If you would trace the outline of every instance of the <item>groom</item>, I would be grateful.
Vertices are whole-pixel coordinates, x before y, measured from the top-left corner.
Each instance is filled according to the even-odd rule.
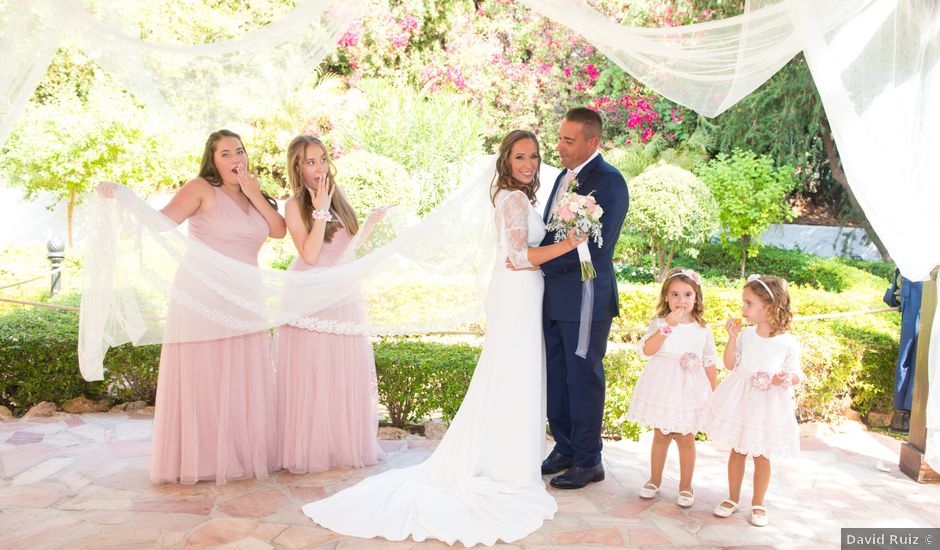
[[[584,359],[575,354],[578,342],[582,287],[580,261],[577,252],[573,251],[541,265],[545,280],[543,323],[547,361],[547,415],[556,446],[540,466],[543,476],[565,471],[551,480],[551,486],[562,489],[576,489],[605,478],[601,460],[601,428],[605,396],[605,378],[603,364],[612,319],[619,315],[617,284],[613,271],[612,257],[628,208],[629,198],[625,180],[616,168],[604,161],[597,150],[602,136],[602,120],[596,111],[581,107],[570,110],[561,121],[557,149],[564,169],[556,180],[544,212],[544,221],[548,223],[557,200],[576,179],[576,193],[586,195],[592,192],[603,213],[601,218],[603,246],[599,248],[593,240],[588,241],[596,276],[587,355]],[[541,246],[554,243],[554,234],[547,234]]]

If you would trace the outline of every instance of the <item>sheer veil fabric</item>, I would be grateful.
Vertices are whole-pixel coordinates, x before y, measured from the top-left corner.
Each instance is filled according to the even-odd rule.
[[[262,269],[228,258],[176,228],[172,222],[126,188],[118,187],[112,200],[92,192],[81,207],[83,281],[79,333],[79,355],[82,374],[88,380],[101,380],[103,357],[108,348],[128,342],[141,344],[211,340],[270,329],[285,324],[328,333],[382,335],[409,334],[451,329],[481,320],[486,289],[497,257],[497,243],[492,221],[492,205],[489,192],[495,171],[495,157],[484,157],[468,164],[453,195],[423,218],[408,224],[403,216],[392,215],[374,227],[364,227],[348,247],[339,266],[299,272]],[[363,303],[368,315],[363,323],[317,315],[325,309]],[[553,182],[557,169],[543,165],[541,177]],[[175,305],[173,323],[165,323],[168,305]]]
[[[621,67],[659,93],[708,116],[716,116],[760,86],[798,52],[804,51],[821,96],[852,189],[876,231],[906,278],[922,281],[940,260],[940,241],[920,238],[940,231],[940,194],[935,183],[940,177],[940,157],[931,153],[940,147],[940,108],[932,98],[940,97],[940,5],[931,0],[746,0],[742,16],[678,27],[646,29],[620,26],[581,0],[520,0],[535,11],[582,34]],[[285,93],[296,89],[305,72],[295,67],[317,65],[365,6],[364,0],[299,0],[294,9],[266,27],[235,39],[206,45],[187,46],[143,42],[126,30],[133,25],[103,21],[96,13],[109,13],[112,20],[131,17],[118,0],[38,0],[22,2],[0,0],[0,47],[6,64],[0,75],[0,144],[22,113],[57,47],[66,43],[82,49],[134,95],[170,120],[185,121],[183,127],[207,133],[224,124],[246,125]],[[882,200],[885,181],[890,181],[893,195],[918,199],[905,202],[906,216],[895,216],[895,201]]]
[[[498,253],[485,304],[487,330],[480,357],[460,408],[441,442],[427,460],[415,466],[388,470],[326,498],[305,505],[302,510],[317,523],[338,533],[364,538],[383,537],[394,542],[411,537],[418,542],[431,537],[452,544],[458,541],[468,547],[478,544],[494,545],[499,539],[509,543],[524,538],[554,516],[558,506],[546,490],[539,466],[545,454],[545,352],[542,329],[543,275],[537,270],[510,271],[503,263],[507,257],[517,266],[528,266],[527,247],[538,246],[546,232],[540,214],[521,191],[501,191],[489,209],[492,224],[497,228]]]
[[[940,4],[932,0],[746,0],[743,15],[695,25],[658,29],[638,29],[615,24],[583,0],[520,0],[534,10],[582,34],[620,66],[658,92],[705,115],[716,116],[765,82],[797,52],[804,52],[821,97],[853,193],[901,272],[911,280],[924,280],[940,261],[940,239],[926,238],[940,233],[940,154],[940,62]],[[360,0],[299,0],[295,9],[267,27],[235,40],[198,46],[155,44],[139,40],[119,25],[101,20],[89,4],[119,15],[120,0],[35,0],[28,2],[0,0],[0,46],[5,68],[0,73],[0,144],[20,117],[58,46],[68,43],[82,49],[142,101],[195,131],[216,129],[221,121],[249,123],[282,90],[294,89],[304,71],[293,70],[300,64],[314,65],[330,50],[365,3]],[[87,319],[120,336],[113,341],[156,337],[144,319],[156,313],[145,308],[129,316],[131,293],[104,304],[124,312],[119,317]],[[265,307],[244,306],[241,321],[255,328],[266,325],[268,302],[283,303],[282,297],[261,295]],[[940,384],[933,384],[927,410],[940,411]],[[928,417],[928,425],[940,427],[940,413]],[[224,81],[240,82],[236,95]],[[197,254],[196,250],[176,250],[174,254]],[[433,277],[434,269],[426,270],[423,281]],[[296,296],[293,303],[315,296]],[[89,341],[85,338],[86,366]]]

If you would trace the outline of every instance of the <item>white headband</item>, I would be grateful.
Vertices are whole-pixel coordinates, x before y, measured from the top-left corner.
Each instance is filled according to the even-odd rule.
[[[671,274],[669,278],[675,277],[681,275],[686,277],[693,281],[696,285],[701,286],[701,279],[699,274],[693,270],[689,269],[683,269]]]
[[[771,290],[769,286],[762,280],[760,275],[756,274],[751,274],[747,279],[748,283],[756,281],[766,290],[771,300],[774,301],[774,294]]]

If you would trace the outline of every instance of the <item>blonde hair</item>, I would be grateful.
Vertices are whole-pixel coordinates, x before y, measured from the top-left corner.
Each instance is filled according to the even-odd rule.
[[[335,190],[332,198],[330,210],[334,213],[335,217],[333,221],[327,222],[324,238],[324,242],[330,242],[333,236],[340,227],[336,218],[350,234],[354,235],[358,232],[359,226],[356,214],[341,188],[337,186],[335,179],[336,170],[325,144],[318,138],[307,135],[299,135],[290,142],[287,151],[287,165],[288,181],[293,195],[298,202],[300,207],[301,217],[308,231],[312,230],[313,220],[312,221],[313,203],[302,175],[302,164],[305,160],[305,154],[307,146],[316,145],[322,148],[327,157],[328,167],[328,190]]]
[[[781,278],[770,276],[757,276],[748,281],[743,288],[750,290],[759,300],[769,306],[769,321],[771,328],[771,335],[774,336],[788,331],[793,317],[791,309],[787,281]]]
[[[528,139],[533,141],[540,157],[540,148],[538,140],[534,133],[526,130],[513,130],[500,142],[496,163],[496,176],[491,195],[491,200],[495,205],[495,199],[498,193],[503,190],[520,190],[524,192],[531,203],[536,204],[536,191],[540,188],[539,170],[535,170],[533,181],[528,184],[523,184],[512,178],[511,171],[510,156],[513,146],[521,140]]]
[[[668,316],[671,311],[668,302],[668,296],[669,288],[674,280],[678,280],[691,286],[695,292],[696,296],[694,305],[690,314],[695,322],[704,328],[705,324],[703,315],[704,311],[702,287],[684,272],[688,270],[678,268],[670,271],[663,282],[660,292],[659,299],[656,310],[655,316],[661,318]]]

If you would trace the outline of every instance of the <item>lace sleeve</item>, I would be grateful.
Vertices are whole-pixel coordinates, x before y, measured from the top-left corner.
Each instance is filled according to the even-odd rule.
[[[718,360],[714,338],[711,329],[706,327],[705,345],[702,353],[703,365],[706,369],[710,367],[716,368],[718,364]]]
[[[784,370],[789,373],[796,374],[799,380],[797,384],[802,383],[806,378],[801,367],[801,353],[799,343],[795,338],[791,337],[788,346],[784,363]]]
[[[742,355],[742,341],[744,337],[744,331],[742,328],[739,332],[737,337],[735,341],[735,358],[734,369],[736,369],[740,366]]]
[[[649,325],[646,333],[639,341],[637,345],[637,351],[642,359],[647,360],[651,357],[644,353],[644,348],[646,341],[662,327],[666,324],[664,319],[658,317],[652,319]]]
[[[496,202],[496,223],[501,243],[508,258],[514,267],[519,268],[533,267],[528,258],[528,226],[529,202],[525,194],[520,191],[500,192]]]

